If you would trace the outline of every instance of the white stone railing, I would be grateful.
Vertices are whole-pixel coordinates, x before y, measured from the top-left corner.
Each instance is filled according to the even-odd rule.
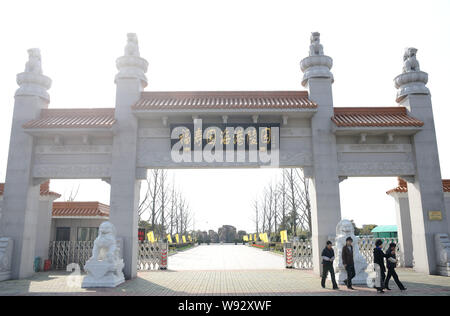
[[[74,263],[79,265],[82,270],[86,262],[92,255],[93,241],[54,241],[50,243],[49,252],[49,257],[52,269],[60,270],[65,269],[69,264]],[[138,249],[138,270],[154,270],[163,268],[167,268],[167,243],[151,243],[146,241],[144,242],[139,242]]]

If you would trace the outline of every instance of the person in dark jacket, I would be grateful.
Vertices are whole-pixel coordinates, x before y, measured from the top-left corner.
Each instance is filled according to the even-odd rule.
[[[386,252],[385,257],[386,255],[386,263],[388,271],[387,276],[385,282],[385,289],[390,290],[389,286],[389,282],[391,277],[392,276],[395,282],[401,291],[407,290],[406,289],[400,281],[397,274],[395,270],[397,264],[396,253],[395,255],[396,249],[396,244],[392,242],[389,246],[389,248]]]
[[[375,243],[375,247],[373,252],[374,256],[374,264],[378,264],[379,268],[379,272],[378,270],[377,273],[376,288],[379,293],[384,293],[383,288],[384,288],[385,280],[386,274],[385,276],[386,269],[384,261],[385,255],[382,249],[382,244],[383,244],[382,240],[378,239]]]
[[[332,247],[332,243],[331,241],[327,241],[326,246],[323,250],[322,253],[322,259],[323,271],[321,283],[322,288],[325,288],[325,282],[329,271],[331,276],[333,287],[335,290],[339,289],[335,279],[335,275],[333,266],[333,262],[335,258],[334,251]]]
[[[353,254],[353,248],[352,243],[353,241],[351,237],[346,238],[346,245],[343,247],[342,252],[342,259],[345,270],[346,268],[347,275],[347,279],[344,280],[344,284],[346,285],[348,289],[352,289],[353,290],[352,284],[352,280],[355,276],[355,272]]]

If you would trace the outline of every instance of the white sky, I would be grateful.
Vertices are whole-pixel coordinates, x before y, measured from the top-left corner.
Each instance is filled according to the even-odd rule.
[[[422,1],[241,1],[148,1],[42,1],[1,1],[0,38],[2,42],[0,54],[0,181],[4,181],[17,73],[23,71],[27,56],[26,49],[33,47],[41,48],[44,73],[53,79],[50,107],[114,107],[114,92],[115,59],[123,53],[127,32],[136,32],[139,38],[141,55],[149,61],[148,90],[287,90],[302,89],[299,62],[308,52],[310,31],[321,31],[325,53],[333,58],[335,82],[333,89],[335,106],[396,106],[393,78],[401,72],[403,49],[408,46],[417,47],[421,68],[429,74],[429,87],[432,93],[442,173],[443,178],[450,178],[450,149],[446,143],[450,128],[448,121],[450,110],[446,95],[450,68],[450,1]],[[278,174],[277,170],[183,170],[175,172],[177,186],[188,196],[191,207],[196,213],[196,228],[207,229],[230,223],[239,229],[252,230],[252,199]],[[345,181],[340,185],[342,216],[358,223],[395,224],[393,200],[384,193],[397,183],[393,178],[358,178]],[[78,200],[96,200],[109,203],[109,185],[100,181],[53,181],[52,189],[67,194],[74,184],[81,184]],[[234,198],[223,199],[225,191],[233,182],[235,187],[226,193]]]

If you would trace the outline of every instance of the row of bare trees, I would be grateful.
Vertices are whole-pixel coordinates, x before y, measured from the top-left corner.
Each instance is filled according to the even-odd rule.
[[[311,208],[309,190],[309,182],[300,169],[282,169],[281,180],[269,183],[260,196],[253,201],[255,229],[256,233],[266,232],[272,241],[281,230],[287,230],[289,236],[297,236],[299,235],[310,236],[311,226]]]
[[[145,193],[140,202],[138,209],[140,227],[154,231],[155,235],[161,239],[165,238],[166,234],[185,234],[191,229],[191,225],[193,221],[193,215],[186,200],[180,192],[175,189],[174,182],[170,183],[167,170],[161,169],[152,169],[148,174],[147,179],[142,182],[144,187]]]

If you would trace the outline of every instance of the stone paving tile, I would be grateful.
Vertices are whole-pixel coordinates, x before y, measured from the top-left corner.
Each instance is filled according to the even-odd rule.
[[[128,281],[116,288],[110,289],[83,289],[79,286],[71,287],[66,283],[70,278],[68,272],[52,272],[38,273],[32,278],[25,280],[13,280],[0,282],[0,295],[156,295],[192,295],[197,296],[208,295],[377,295],[375,290],[362,286],[355,286],[356,291],[352,291],[342,288],[338,291],[330,290],[331,284],[327,282],[328,289],[321,289],[320,284],[320,279],[309,270],[261,270],[257,271],[241,270],[225,271],[221,270],[211,271],[167,271],[140,272],[136,279]],[[399,295],[417,295],[450,296],[450,277],[432,276],[417,273],[409,269],[399,269],[400,278],[408,288],[408,292],[400,292],[392,282],[391,287],[392,291],[385,294],[386,296]]]

